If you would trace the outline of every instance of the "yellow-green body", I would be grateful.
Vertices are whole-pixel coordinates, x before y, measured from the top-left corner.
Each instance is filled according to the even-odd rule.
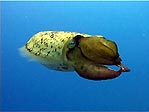
[[[52,69],[60,71],[75,71],[82,77],[93,80],[103,80],[115,78],[121,74],[121,72],[126,72],[130,70],[121,64],[121,60],[119,56],[118,49],[116,43],[101,36],[100,35],[92,36],[88,34],[83,34],[75,32],[52,31],[43,31],[45,32],[40,32],[31,37],[27,43],[20,49],[22,53],[34,60],[36,60],[50,69]],[[121,69],[117,71],[110,69],[103,65],[115,65],[120,67]]]

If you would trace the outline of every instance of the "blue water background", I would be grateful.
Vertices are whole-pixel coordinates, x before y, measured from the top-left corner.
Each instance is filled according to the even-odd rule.
[[[149,11],[149,2],[1,2],[2,17],[1,28],[2,26],[1,38],[2,42],[1,54],[2,58],[1,69],[2,73],[1,80],[1,109],[10,111],[15,110],[23,111],[24,110],[52,110],[50,111],[59,110],[68,110],[66,111],[75,110],[99,110],[97,111],[104,110],[127,110],[125,111],[136,110],[140,111],[149,110],[149,64]],[[123,61],[122,62],[130,68],[132,72],[124,73],[119,77],[113,80],[101,81],[89,81],[78,76],[77,73],[73,72],[68,73],[50,70],[36,62],[30,62],[25,58],[21,57],[17,49],[24,45],[31,36],[40,31],[44,31],[47,30],[55,30],[72,31],[96,35],[98,34],[103,35],[107,38],[115,41],[118,46],[120,55]]]

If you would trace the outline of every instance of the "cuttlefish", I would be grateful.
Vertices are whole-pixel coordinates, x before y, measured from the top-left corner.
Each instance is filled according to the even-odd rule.
[[[118,52],[118,48],[115,42],[107,39],[101,35],[97,35],[93,36],[88,34],[85,34],[74,32],[52,31],[43,31],[45,32],[40,32],[34,35],[29,40],[20,50],[21,52],[32,59],[36,60],[50,69],[52,69],[60,71],[76,71],[81,77],[92,80],[103,80],[112,79],[117,77],[123,72],[129,72],[130,70],[125,66],[121,63],[121,59]],[[115,70],[108,67],[108,66],[112,65],[118,66],[119,70]]]

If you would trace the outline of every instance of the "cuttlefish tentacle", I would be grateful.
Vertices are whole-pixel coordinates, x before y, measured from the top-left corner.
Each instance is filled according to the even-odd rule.
[[[79,41],[74,43],[76,43],[76,47],[75,45],[73,49],[72,46],[67,53],[67,55],[66,53],[69,62],[75,69],[78,74],[82,77],[93,80],[102,80],[111,79],[119,76],[122,72],[126,72],[130,70],[129,69],[123,65],[122,65],[120,61],[121,61],[117,52],[116,44],[111,42],[111,45],[116,47],[113,47],[113,49],[109,48],[110,47],[110,43],[108,47],[106,45],[102,44],[98,37],[86,38],[80,37],[79,40],[72,40],[75,41]],[[116,71],[108,68],[103,64],[110,65],[116,65],[120,67],[120,69]],[[106,41],[105,39],[104,41]],[[88,45],[89,44],[91,45]]]
[[[97,80],[103,80],[115,78],[119,76],[121,74],[122,70],[123,69],[121,69],[117,71],[110,69],[107,68],[107,67],[100,65],[91,64],[91,66],[89,63],[89,66],[87,62],[84,66],[84,69],[80,70],[82,69],[78,69],[76,68],[77,73],[81,76],[88,79]]]

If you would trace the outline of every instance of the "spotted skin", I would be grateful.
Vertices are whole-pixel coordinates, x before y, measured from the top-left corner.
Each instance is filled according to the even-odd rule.
[[[54,31],[43,31],[45,32],[40,32],[36,34],[30,39],[29,40],[24,47],[21,48],[21,52],[28,56],[32,59],[34,59],[38,61],[42,64],[51,69],[62,71],[72,71],[74,70],[73,67],[68,64],[69,63],[64,62],[62,53],[63,51],[64,45],[65,45],[67,41],[72,39],[77,35],[81,35],[85,37],[89,36],[91,36],[87,34],[83,34],[74,32],[68,32],[58,31],[60,32]]]

